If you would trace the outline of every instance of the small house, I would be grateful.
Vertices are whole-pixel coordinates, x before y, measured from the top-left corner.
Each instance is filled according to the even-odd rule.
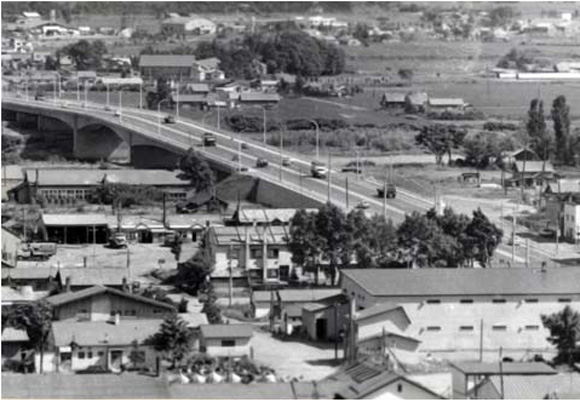
[[[380,104],[383,108],[404,108],[406,101],[406,93],[384,93],[381,99]]]
[[[429,98],[428,93],[420,91],[418,92],[412,92],[406,95],[405,99],[405,103],[408,104],[418,112],[424,112]]]
[[[252,92],[241,92],[239,102],[243,105],[262,105],[269,106],[278,104],[280,101],[280,96],[276,93]]]
[[[207,353],[212,356],[221,357],[234,357],[251,356],[251,341],[253,334],[253,329],[251,325],[247,324],[220,324],[216,325],[200,325],[200,346],[202,351]]]
[[[542,186],[547,182],[555,180],[556,174],[550,161],[515,161],[512,165],[512,177],[509,182],[514,186],[518,187],[523,186],[527,187]]]
[[[467,105],[462,98],[430,98],[427,103],[427,107],[429,112],[464,112]]]
[[[21,362],[25,360],[26,356],[25,350],[27,349],[29,341],[28,333],[22,329],[18,329],[10,327],[3,327],[2,332],[1,345],[2,343],[2,361],[3,367],[6,360]]]

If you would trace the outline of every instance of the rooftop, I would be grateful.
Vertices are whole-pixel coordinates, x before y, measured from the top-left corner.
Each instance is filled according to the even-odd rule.
[[[548,375],[557,373],[553,368],[542,362],[506,362],[502,364],[501,371],[499,363],[488,363],[465,361],[467,362],[451,362],[451,365],[466,375],[498,375],[503,372],[504,375],[515,375],[519,374],[526,375],[536,375],[541,374]]]
[[[1,176],[2,181],[7,180],[22,180],[24,179],[24,175],[22,167],[17,165],[3,165],[1,169]]]
[[[398,103],[404,103],[406,100],[406,93],[388,93],[388,92],[383,95],[383,99],[387,102]]]
[[[406,313],[403,307],[390,303],[383,303],[381,304],[377,304],[356,313],[354,320],[357,321],[361,321],[371,317],[399,309],[401,309],[409,321],[410,324],[409,318]]]
[[[554,375],[541,375],[531,376],[525,375],[503,376],[504,399],[534,400],[545,399],[549,395],[551,400],[556,396],[571,394],[580,390],[580,374],[576,373],[561,373]],[[494,376],[489,379],[499,393],[502,387],[500,376]]]
[[[341,293],[341,289],[335,288],[333,289],[323,288],[317,289],[283,289],[275,291],[274,292],[275,297],[278,297],[281,301],[286,303],[293,302],[314,302],[322,300],[332,296],[335,296]],[[255,291],[252,295],[252,300],[255,302],[269,302],[271,297],[270,291]]]
[[[241,227],[237,226],[228,226],[226,227],[214,227],[210,228],[210,236],[217,245],[238,245],[243,244],[246,240],[246,235],[249,242],[253,244],[261,244],[265,238],[268,244],[286,244],[286,239],[289,235],[287,228],[282,226],[258,227],[245,226]]]
[[[172,305],[142,296],[122,291],[112,288],[105,287],[101,285],[95,285],[95,286],[74,292],[69,292],[63,293],[49,297],[45,300],[53,306],[61,306],[76,301],[107,293],[115,295],[143,303],[152,305],[172,311],[176,309]]]
[[[192,67],[195,62],[195,56],[191,55],[141,55],[139,62],[139,67]],[[189,17],[188,20],[192,20]]]
[[[222,61],[218,58],[214,57],[205,59],[198,60],[194,63],[207,70],[213,70],[218,69],[221,62]]]
[[[201,334],[203,338],[216,338],[220,339],[231,338],[248,338],[252,337],[253,333],[252,325],[246,324],[217,324],[215,325],[201,325],[200,328]]]
[[[186,88],[191,91],[194,92],[209,92],[209,90],[210,90],[208,85],[204,83],[189,83],[191,84],[187,84]]]
[[[43,224],[46,226],[106,226],[108,223],[108,217],[104,214],[43,214],[42,217]]]
[[[28,342],[29,338],[27,332],[24,330],[14,328],[10,327],[5,327],[2,331],[2,336],[1,340],[4,344],[4,342]]]
[[[163,319],[149,319],[127,320],[121,319],[118,324],[100,321],[54,321],[52,325],[54,337],[55,346],[69,346],[73,341],[80,346],[87,346],[108,345],[112,346],[131,345],[136,339],[140,344],[146,339],[158,332]]]
[[[541,173],[539,172],[553,173],[554,169],[552,164],[549,160],[544,163],[544,161],[516,161],[514,162],[517,172],[524,173]],[[525,162],[525,167],[524,165]]]
[[[249,209],[241,208],[236,211],[232,219],[236,220],[242,223],[274,223],[272,222],[286,223],[290,222],[298,210],[293,208],[261,209]],[[316,209],[307,209],[306,212],[316,212]]]
[[[109,374],[64,375],[60,373],[24,374],[2,373],[2,398],[19,399],[145,399],[165,399],[169,397],[168,387],[164,379],[156,378],[129,373],[124,373],[123,375]]]
[[[471,295],[535,295],[577,294],[580,287],[580,267],[571,267],[564,269],[547,269],[543,272],[538,269],[519,268],[505,269],[461,269],[447,268],[401,269],[345,269],[341,271],[344,279],[348,278],[359,285],[372,295],[377,296],[448,296]]]
[[[465,104],[464,100],[460,98],[430,98],[428,102],[430,106],[464,106]]]
[[[19,289],[15,289],[8,286],[2,286],[1,290],[1,294],[2,304],[16,303],[21,302],[30,302],[38,300],[46,296],[48,292],[39,292],[33,291],[32,286],[23,286]]]
[[[263,383],[241,384],[224,383],[220,384],[206,384],[184,385],[178,384],[172,385],[169,389],[172,398],[177,399],[190,399],[194,397],[195,399],[206,400],[218,399],[223,400],[237,399],[248,400],[263,400],[282,399],[286,400],[295,399],[316,399],[317,390],[315,385],[311,383],[295,383]]]
[[[242,92],[240,95],[240,101],[245,102],[280,102],[280,96],[276,93],[251,92]]]

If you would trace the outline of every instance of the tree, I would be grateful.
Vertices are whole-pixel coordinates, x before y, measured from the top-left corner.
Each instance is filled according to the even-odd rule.
[[[18,329],[26,330],[28,336],[31,344],[40,352],[40,373],[43,373],[44,353],[49,343],[49,337],[52,327],[52,309],[50,305],[44,301],[41,301],[33,304],[19,305],[13,309],[6,318],[6,325],[14,327]]]
[[[507,136],[494,132],[480,132],[474,135],[469,136],[464,140],[463,145],[465,156],[465,161],[467,165],[472,166],[478,169],[486,169],[492,162],[498,165],[502,165],[502,153],[505,151],[512,151],[514,148],[514,141],[511,136]]]
[[[566,102],[566,97],[560,94],[553,102],[551,113],[553,121],[554,127],[556,151],[556,160],[560,163],[567,165],[572,165],[574,160],[573,149],[570,140],[570,122],[569,113],[570,109]]]
[[[438,165],[443,165],[443,155],[448,154],[449,156],[449,161],[451,161],[451,151],[458,148],[463,142],[466,133],[465,129],[461,129],[454,126],[448,126],[440,124],[433,124],[435,125],[424,126],[420,133],[416,135],[415,140],[417,144],[425,147],[434,154]]]
[[[491,23],[492,27],[499,27],[507,25],[514,17],[514,12],[512,8],[508,6],[502,6],[493,9],[489,12],[489,16]]]
[[[480,263],[482,267],[486,267],[494,252],[501,242],[504,232],[489,220],[479,207],[476,211],[473,211],[473,216],[471,221],[465,230],[466,239],[464,241],[464,248],[469,252],[468,256],[470,256]]]
[[[167,316],[161,325],[159,331],[148,340],[149,344],[153,345],[154,349],[163,353],[165,359],[171,362],[171,368],[175,368],[178,362],[182,360],[191,351],[193,338],[191,331],[189,330],[185,321],[176,314],[172,314]]]
[[[182,172],[179,177],[190,181],[192,185],[197,192],[206,191],[212,191],[214,183],[214,179],[213,174],[205,158],[191,147],[184,156],[179,161],[179,168]]]
[[[530,147],[542,160],[547,161],[549,154],[551,140],[548,133],[543,108],[543,102],[537,99],[533,99],[530,104],[530,108],[528,112],[528,118],[526,126],[530,141]]]
[[[58,64],[59,64],[57,59],[51,55],[48,55],[45,60],[45,64],[44,69],[46,70],[53,71],[58,69]]]
[[[292,254],[292,262],[298,265],[303,266],[310,271],[314,270],[316,274],[316,283],[318,283],[318,270],[317,265],[321,251],[321,247],[315,231],[314,220],[315,214],[307,212],[299,209],[290,221],[290,227],[288,243],[289,250]]]
[[[345,214],[335,205],[328,203],[320,209],[314,218],[314,226],[321,252],[321,256],[325,259],[329,261],[329,265],[332,284],[334,284],[337,275],[337,268],[339,264],[348,264],[350,261],[352,247],[347,220]]]
[[[578,347],[577,345],[580,340],[580,314],[568,305],[560,312],[549,315],[542,315],[541,318],[544,326],[550,330],[551,337],[547,339],[556,346],[558,353],[555,360],[559,363],[565,363],[571,366],[578,360]]]
[[[132,341],[132,348],[130,352],[128,357],[132,365],[132,367],[136,368],[141,366],[146,362],[145,351],[142,350],[137,340]]]
[[[201,311],[202,313],[206,314],[209,324],[219,324],[223,323],[223,319],[221,313],[221,309],[217,302],[217,296],[214,289],[211,281],[206,287],[204,293],[205,299],[203,307]]]
[[[384,218],[384,216],[376,214],[369,219],[363,211],[354,209],[350,212],[347,217],[351,239],[351,247],[358,266],[362,268],[399,266],[400,265],[396,260],[395,252],[397,244],[396,230],[391,221]]]
[[[414,73],[412,69],[408,68],[402,68],[398,70],[398,74],[401,79],[408,80],[412,80]]]
[[[445,251],[439,247],[448,248],[446,244],[448,239],[442,239],[443,233],[435,221],[415,211],[411,215],[406,215],[404,220],[398,228],[397,231],[399,255],[399,260],[409,267],[430,267],[440,260],[441,253]]]
[[[86,40],[81,40],[73,44],[67,46],[61,49],[62,53],[70,56],[74,61],[77,70],[81,71],[88,70],[96,70],[100,68],[102,63],[103,57],[108,52],[105,43],[100,40],[90,42]]]
[[[211,272],[211,262],[203,251],[198,251],[195,255],[184,263],[178,264],[178,271],[173,280],[174,285],[179,287],[196,296],[198,292],[204,289],[208,282],[208,279]]]

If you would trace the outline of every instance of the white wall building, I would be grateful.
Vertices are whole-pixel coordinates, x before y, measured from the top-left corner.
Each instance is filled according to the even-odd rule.
[[[201,350],[212,356],[221,357],[239,357],[251,355],[251,339],[253,335],[253,329],[251,325],[245,324],[239,324],[223,325],[200,325],[200,342]]]
[[[580,203],[575,202],[575,201],[571,196],[568,201],[564,203],[563,218],[563,234],[565,238],[577,244],[580,240]]]
[[[538,269],[417,269],[413,270],[377,269],[342,270],[341,286],[356,303],[358,309],[367,309],[377,304],[388,303],[402,306],[412,322],[403,334],[422,342],[416,351],[425,355],[429,354],[443,358],[464,359],[479,359],[480,346],[485,360],[497,359],[499,348],[503,348],[504,356],[520,359],[538,354],[552,355],[555,351],[553,345],[548,342],[549,330],[542,325],[541,315],[559,312],[567,305],[580,310],[580,268],[571,267],[564,269],[551,269],[542,271]]]

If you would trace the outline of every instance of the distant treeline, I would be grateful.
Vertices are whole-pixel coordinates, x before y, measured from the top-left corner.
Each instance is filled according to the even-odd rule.
[[[186,15],[190,13],[221,13],[228,14],[236,11],[254,13],[258,15],[274,12],[290,12],[303,13],[316,6],[316,2],[213,2],[209,1],[201,2],[140,2],[137,8],[133,2],[116,2],[111,1],[99,2],[6,2],[2,4],[2,17],[5,18],[11,15],[16,15],[26,11],[36,11],[47,18],[51,10],[55,9],[58,15],[66,19],[73,15],[92,14],[109,14],[113,15],[132,14],[141,14],[161,16],[166,13],[172,12]],[[326,2],[322,4],[324,12],[349,12],[351,8],[351,2]]]

